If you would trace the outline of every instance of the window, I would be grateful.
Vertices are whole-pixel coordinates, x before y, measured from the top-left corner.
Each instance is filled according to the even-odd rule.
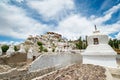
[[[94,39],[94,44],[97,45],[95,44],[99,44],[98,38],[94,38],[93,41]]]

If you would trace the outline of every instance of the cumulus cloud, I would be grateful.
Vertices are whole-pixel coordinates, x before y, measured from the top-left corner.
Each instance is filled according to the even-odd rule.
[[[7,4],[2,3],[1,5],[0,3],[0,8],[1,12],[0,13],[0,28],[3,30],[0,30],[0,35],[9,36],[16,38],[24,39],[29,35],[41,34],[42,33],[48,30],[50,28],[48,27],[47,26],[36,21],[31,18],[26,16],[26,12],[22,9],[15,6],[14,6]]]
[[[42,15],[44,19],[53,18],[53,19],[56,18],[63,17],[60,15],[64,15],[67,14],[67,10],[73,10],[74,8],[74,1],[72,0],[29,0],[31,1],[28,0],[28,4],[27,2],[28,6],[29,6],[34,9],[38,11],[40,15],[41,14]]]
[[[116,36],[116,38],[120,40],[120,31]]]
[[[17,2],[21,2],[25,0],[16,0]]]
[[[94,25],[90,22],[91,21],[86,18],[79,15],[72,15],[70,16],[64,20],[60,22],[58,27],[56,28],[56,32],[58,32],[62,34],[69,39],[76,39],[80,37],[81,36],[83,36],[91,34],[94,27],[91,27]]]
[[[116,5],[111,8],[105,12],[104,11],[104,16],[100,17],[99,17],[92,21],[96,24],[102,24],[106,21],[111,19],[113,13],[117,12],[120,8],[120,4]]]
[[[81,15],[80,13],[78,14],[72,14],[68,15],[67,12],[67,10],[73,10],[75,9],[74,2],[73,0],[36,0],[27,0],[27,5],[33,9],[34,9],[39,12],[42,16],[44,18],[48,20],[51,18],[61,17],[60,14],[65,13],[66,13],[67,17],[66,17],[62,20],[58,20],[58,24],[57,26],[47,25],[49,24],[44,24],[32,18],[27,16],[26,14],[27,12],[22,8],[5,3],[0,3],[0,11],[1,9],[0,16],[0,28],[3,30],[0,30],[0,35],[9,36],[16,38],[24,39],[28,37],[28,35],[33,35],[42,34],[45,32],[49,31],[53,31],[61,34],[65,37],[69,39],[76,39],[80,36],[90,35],[94,29],[94,24],[96,24],[101,31],[102,32],[106,34],[110,34],[116,32],[120,32],[120,25],[120,21],[115,22],[117,23],[105,25],[104,22],[108,21],[112,16],[114,13],[120,9],[120,4],[117,5],[112,7],[112,8],[105,12],[103,16],[99,17],[93,15],[89,18],[86,17]],[[116,34],[116,38],[120,38],[120,33],[117,36]],[[21,0],[20,1],[21,3]]]
[[[112,15],[113,14],[120,9],[120,4],[119,4],[115,6],[114,6],[110,9],[104,13],[104,15],[105,16],[97,17],[94,15],[93,14],[90,18],[84,17],[79,14],[70,15],[70,16],[62,21],[59,22],[59,26],[56,28],[56,32],[58,32],[62,34],[69,39],[75,39],[80,37],[78,36],[81,36],[90,35],[94,29],[94,27],[95,23],[100,31],[101,29],[101,32],[108,35],[112,33],[119,32],[120,32],[120,21],[115,22],[117,23],[112,24],[104,25],[104,21],[105,22],[111,19]],[[119,35],[117,35],[116,37],[117,39]]]
[[[112,8],[105,12],[105,14],[109,14],[107,13],[111,14],[115,12],[119,9],[120,9],[120,3],[117,5],[112,7]]]
[[[120,2],[119,4],[114,6],[105,12],[104,11],[104,16],[100,17],[96,17],[96,16],[91,17],[91,22],[98,25],[102,32],[106,34],[112,34],[110,33],[120,32],[120,21],[119,19],[116,23],[110,24],[106,24],[106,25],[103,23],[111,19],[112,15],[119,10],[120,10]],[[117,37],[116,36],[116,38],[117,38]]]
[[[0,41],[0,45],[5,45],[3,44],[12,45],[19,45],[19,44],[24,42],[21,41]]]

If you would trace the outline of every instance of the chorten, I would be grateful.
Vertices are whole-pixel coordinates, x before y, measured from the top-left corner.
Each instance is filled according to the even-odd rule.
[[[26,53],[25,49],[24,48],[23,44],[20,45],[20,50],[18,52],[22,53]]]
[[[92,35],[88,36],[87,38],[88,46],[85,51],[86,52],[82,53],[83,57],[83,64],[92,64],[104,66],[111,67],[115,67],[113,68],[117,67],[116,58],[117,53],[113,50],[111,46],[108,45],[108,42],[109,40],[107,35],[100,33],[101,32],[97,30],[97,29],[95,25],[95,30]]]
[[[0,55],[2,55],[1,43],[0,46]]]
[[[32,59],[33,57],[33,48],[31,46],[30,49],[28,51],[27,55],[27,59]]]
[[[6,53],[8,56],[12,56],[10,55],[14,54],[15,50],[14,49],[14,45],[10,45],[12,46],[9,46],[9,48]]]

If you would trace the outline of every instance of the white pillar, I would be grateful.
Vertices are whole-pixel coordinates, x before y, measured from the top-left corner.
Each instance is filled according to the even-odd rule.
[[[28,51],[27,55],[27,59],[33,59],[33,48],[31,47]]]
[[[26,53],[25,49],[22,43],[20,46],[20,50],[18,52],[22,53]]]
[[[1,46],[0,44],[0,55],[2,55],[2,51]]]
[[[14,52],[14,45],[10,45],[12,46],[9,46],[9,48],[6,53],[6,55],[11,56],[13,53],[14,55],[15,50]]]

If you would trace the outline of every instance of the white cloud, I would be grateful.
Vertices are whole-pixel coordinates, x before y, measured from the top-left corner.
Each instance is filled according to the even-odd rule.
[[[21,2],[25,0],[16,0],[17,2]]]
[[[116,38],[120,40],[120,31],[116,36]]]
[[[3,30],[0,30],[0,35],[4,35],[13,37],[17,38],[24,39],[29,35],[41,34],[49,29],[49,27],[47,27],[47,26],[36,21],[31,18],[27,17],[25,11],[20,8],[6,4],[2,3],[1,5],[0,3],[0,11],[1,9],[0,16],[0,28]]]
[[[111,19],[113,13],[114,13],[120,9],[120,4],[119,4],[115,6],[114,6],[104,13],[104,16],[100,17],[99,17],[92,21],[96,24],[103,24],[103,22],[104,22]]]
[[[31,1],[28,0],[28,5],[32,8],[38,11],[39,13],[40,14],[45,18],[43,19],[48,18],[59,18],[59,16],[62,17],[59,15],[63,15],[68,13],[65,11],[74,9],[74,4],[73,0],[29,0]]]
[[[100,25],[101,32],[108,35],[113,33],[120,32],[120,23],[116,22],[116,23],[109,25]],[[118,38],[117,35],[116,38]]]
[[[23,43],[23,41],[0,41],[0,45],[5,45],[3,44],[12,45],[17,45],[21,43]]]
[[[0,26],[1,30],[0,31],[0,35],[9,36],[16,38],[24,39],[28,37],[28,35],[31,35],[42,34],[47,31],[52,31],[57,32],[61,34],[69,39],[75,39],[79,37],[80,36],[90,35],[94,29],[94,24],[96,24],[101,31],[102,32],[108,34],[116,32],[120,32],[120,21],[117,22],[111,25],[104,25],[103,23],[111,18],[113,13],[115,13],[118,9],[119,11],[120,4],[117,5],[108,10],[102,17],[97,17],[94,15],[89,18],[79,15],[81,14],[76,14],[70,15],[62,20],[58,22],[58,26],[54,26],[54,27],[50,25],[46,25],[39,22],[27,16],[26,17],[26,12],[21,8],[7,4],[8,3],[2,3],[4,4],[0,4],[0,11],[1,9],[0,16]],[[74,4],[73,0],[38,0],[28,0],[28,5],[37,10],[40,14],[47,19],[48,18],[55,18],[59,15],[61,11],[67,11],[64,9],[72,10],[70,9],[74,9]],[[120,33],[115,37],[119,38],[120,34]]]
[[[4,2],[5,3],[9,2],[11,0],[0,0],[0,3]]]
[[[83,36],[91,34],[93,29],[94,28],[92,23],[90,22],[91,21],[86,18],[78,15],[72,15],[70,16],[66,19],[60,22],[58,27],[56,28],[56,32],[59,32],[60,33],[69,39],[75,39],[81,37],[79,36]]]
[[[114,6],[106,12],[104,13],[107,14],[112,14],[118,10],[119,8],[120,10],[120,2],[118,5]]]
[[[58,27],[56,28],[56,32],[58,32],[62,34],[69,39],[75,39],[79,37],[80,36],[90,35],[94,29],[94,24],[96,24],[99,30],[104,34],[110,34],[116,32],[120,32],[120,21],[117,22],[113,24],[105,25],[104,26],[104,22],[105,22],[111,18],[113,13],[114,13],[118,10],[120,9],[120,4],[119,4],[115,6],[114,6],[105,13],[104,16],[100,17],[97,17],[94,15],[91,16],[89,20],[88,18],[76,14],[74,15],[72,15],[60,22]],[[118,39],[119,34],[118,36],[116,36]]]

